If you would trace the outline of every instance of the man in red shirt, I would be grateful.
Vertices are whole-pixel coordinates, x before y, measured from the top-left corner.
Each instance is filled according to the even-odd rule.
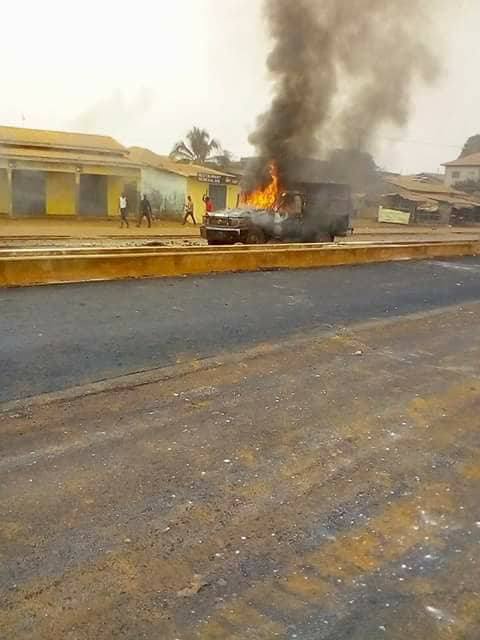
[[[203,195],[203,200],[205,204],[205,211],[206,215],[213,212],[214,210],[213,203],[211,199],[208,195]]]

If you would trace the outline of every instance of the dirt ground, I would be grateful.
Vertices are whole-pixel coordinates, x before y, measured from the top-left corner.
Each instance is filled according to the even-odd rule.
[[[402,640],[406,639],[477,640],[480,623],[480,509],[480,382],[479,303],[375,323],[327,334],[314,331],[288,340],[164,370],[149,378],[129,379],[115,389],[96,387],[94,396],[78,393],[49,405],[12,406],[0,416],[3,456],[0,462],[0,626],[2,638],[21,640],[108,640],[114,639],[209,640],[288,640]]]
[[[28,220],[8,220],[4,218],[0,220],[0,247],[90,246],[94,247],[111,246],[142,246],[153,241],[161,242],[168,246],[194,246],[207,244],[200,238],[199,225],[185,224],[169,221],[155,221],[151,230],[144,226],[138,229],[133,223],[129,229],[120,229],[117,220],[108,221]],[[375,242],[420,241],[426,242],[431,240],[442,241],[480,238],[480,227],[448,227],[444,226],[428,227],[383,224],[368,220],[355,220],[355,234],[346,238],[338,238],[340,242],[370,241]]]
[[[120,228],[118,219],[96,221],[92,220],[63,220],[19,219],[11,220],[4,218],[0,218],[0,238],[25,237],[35,237],[56,236],[78,238],[91,238],[114,237],[127,239],[136,237],[164,235],[181,235],[194,236],[199,235],[199,226],[189,223],[183,226],[180,222],[160,220],[154,221],[151,230],[147,227],[145,221],[140,229],[136,227],[136,222],[132,220],[128,229]]]

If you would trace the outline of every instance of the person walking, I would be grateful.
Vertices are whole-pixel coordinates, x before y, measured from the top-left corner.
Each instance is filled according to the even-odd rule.
[[[187,201],[185,205],[185,213],[182,224],[185,225],[189,217],[191,218],[194,225],[196,225],[196,221],[194,215],[194,205],[192,199],[190,195],[187,196]]]
[[[128,202],[126,197],[123,191],[119,199],[119,208],[121,220],[121,223],[120,228],[123,228],[124,224],[125,224],[128,229],[129,227],[128,216],[127,212]]]
[[[152,208],[150,203],[145,193],[142,196],[140,203],[140,213],[138,222],[136,227],[141,227],[143,218],[147,218],[148,228],[150,228],[152,223]]]

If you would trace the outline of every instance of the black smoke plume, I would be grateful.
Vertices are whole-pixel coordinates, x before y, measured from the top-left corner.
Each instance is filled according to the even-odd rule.
[[[260,184],[265,178],[265,164],[273,160],[277,163],[283,183],[288,183],[289,170],[296,158],[316,156],[335,147],[367,150],[380,126],[389,123],[403,127],[408,121],[414,88],[417,82],[432,83],[439,72],[439,64],[433,52],[429,17],[435,9],[437,0],[265,0],[265,15],[274,45],[266,63],[274,85],[274,96],[269,110],[259,117],[256,129],[249,138],[262,161],[254,168],[249,178]]]

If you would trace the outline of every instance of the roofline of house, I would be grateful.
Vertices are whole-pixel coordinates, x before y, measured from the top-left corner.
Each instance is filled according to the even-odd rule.
[[[464,167],[480,167],[480,153],[476,153],[469,156],[465,156],[464,158],[459,158],[456,160],[445,163],[443,162],[441,166],[447,167],[451,166]],[[468,162],[468,158],[474,155],[479,158],[474,162]]]
[[[239,177],[235,174],[217,170],[209,167],[200,165],[192,162],[176,163],[181,167],[191,167],[195,169],[190,175],[186,175],[186,173],[179,170],[177,172],[174,166],[161,166],[164,161],[165,156],[162,157],[161,155],[144,147],[137,147],[133,146],[127,150],[131,153],[132,149],[138,149],[152,154],[158,158],[158,165],[154,162],[150,162],[146,159],[139,160],[138,164],[144,167],[166,172],[174,175],[178,175],[184,178],[194,178],[200,173],[204,173],[226,177],[235,178]],[[175,160],[169,160],[168,162],[175,164]]]
[[[38,129],[18,127],[5,125],[0,125],[0,145],[20,147],[37,147],[52,148],[74,150],[99,151],[121,154],[128,154],[128,149],[111,136],[102,134],[84,133],[76,131],[69,131],[45,129]],[[2,138],[2,130],[17,131],[22,133],[22,137],[31,132],[37,134],[51,134],[59,136],[78,136],[85,139],[86,141],[96,139],[103,142],[105,146],[99,145],[94,146],[86,145],[77,145],[57,143],[46,140],[40,141],[26,137],[22,140],[18,140],[9,138]]]
[[[23,141],[5,141],[0,138],[0,147],[27,148],[34,148],[57,149],[60,151],[71,151],[109,154],[116,155],[127,156],[129,151],[125,148],[103,147],[95,147],[61,144],[57,144],[45,142]]]
[[[108,166],[137,169],[141,168],[140,163],[130,162],[127,157],[122,157],[118,159],[112,158],[83,158],[75,157],[53,158],[47,155],[43,156],[28,157],[27,155],[21,156],[6,153],[0,148],[0,157],[7,158],[11,162],[16,162],[20,163],[25,162],[44,162],[54,164],[68,164]]]

